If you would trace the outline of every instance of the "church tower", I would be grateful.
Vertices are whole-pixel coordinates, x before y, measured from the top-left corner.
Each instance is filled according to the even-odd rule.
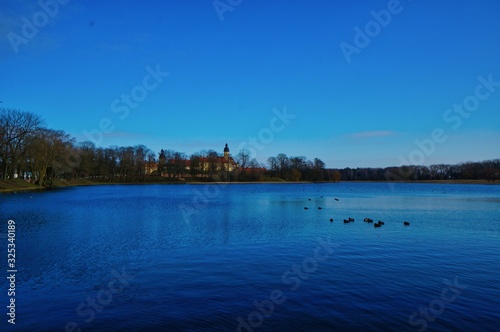
[[[228,147],[228,145],[226,142],[224,149],[224,157],[226,161],[229,161],[230,151]]]

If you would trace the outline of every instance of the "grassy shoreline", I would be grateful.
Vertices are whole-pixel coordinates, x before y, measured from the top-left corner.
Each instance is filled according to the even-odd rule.
[[[127,182],[115,182],[93,181],[84,179],[70,180],[56,180],[51,186],[45,187],[36,185],[20,179],[14,180],[0,180],[0,193],[13,193],[23,191],[30,191],[45,190],[49,189],[79,186],[110,185],[138,185],[161,184],[175,185],[178,184],[194,185],[207,184],[309,184],[315,182],[302,181],[298,182],[276,181],[250,182],[198,182],[196,181],[190,182],[149,181],[137,183]],[[485,180],[423,180],[421,181],[390,182],[393,183],[416,183],[439,184],[472,184],[491,185],[500,184],[500,182],[492,182]],[[343,182],[370,183],[382,183],[387,181],[340,181]],[[320,183],[336,183],[334,182],[317,182]]]

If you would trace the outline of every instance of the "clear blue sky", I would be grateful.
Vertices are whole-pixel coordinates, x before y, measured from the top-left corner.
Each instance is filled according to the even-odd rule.
[[[233,155],[249,137],[256,136],[260,150],[254,155],[260,162],[280,152],[321,159],[330,167],[380,167],[403,164],[402,157],[425,165],[500,158],[500,85],[480,86],[479,75],[500,83],[500,2],[495,0],[467,1],[338,1],[250,1],[220,0],[218,13],[212,1],[69,1],[65,4],[47,6],[53,18],[35,1],[2,0],[0,4],[0,95],[1,105],[41,114],[49,128],[64,130],[83,142],[83,131],[93,131],[104,118],[113,130],[103,136],[100,146],[144,144],[156,152],[163,148],[179,150],[189,154],[204,149],[221,150],[227,141]],[[341,45],[355,47],[356,27],[369,29],[369,43],[358,36],[358,49],[346,58]],[[287,125],[273,121],[273,109],[284,110],[296,116]],[[436,128],[441,128],[446,139],[418,148],[415,139],[429,143]],[[466,101],[476,110],[462,113],[447,110]],[[131,107],[120,99],[132,91],[141,100]],[[390,21],[382,14],[383,26],[375,21],[372,11],[390,10]],[[149,74],[147,67],[170,73],[159,77],[159,85]],[[39,25],[35,34],[26,25],[34,20]]]

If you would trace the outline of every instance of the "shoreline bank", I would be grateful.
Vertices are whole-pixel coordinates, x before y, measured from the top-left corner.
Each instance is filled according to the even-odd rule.
[[[355,180],[349,181],[332,182],[326,181],[318,182],[300,181],[296,182],[280,181],[245,182],[238,181],[232,182],[200,182],[196,181],[190,182],[173,182],[161,181],[139,182],[135,183],[129,182],[100,182],[81,179],[79,180],[56,180],[54,184],[46,187],[35,185],[23,180],[0,180],[0,194],[4,194],[28,191],[33,191],[48,190],[69,187],[104,185],[152,185],[156,184],[167,185],[221,185],[246,184],[250,185],[261,184],[318,184],[341,183],[410,183],[433,184],[465,184],[488,185],[498,185],[500,182],[493,182],[485,180],[432,180],[410,181],[395,181],[391,182],[385,181],[359,181]]]

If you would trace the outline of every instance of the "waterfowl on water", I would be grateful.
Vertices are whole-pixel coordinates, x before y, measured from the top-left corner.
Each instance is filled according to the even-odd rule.
[[[333,222],[335,220],[332,218],[330,218],[330,222]]]
[[[379,220],[378,223],[379,225],[383,225],[386,223],[384,222]]]
[[[319,207],[318,206],[318,210],[321,210],[323,208]]]
[[[349,217],[348,219],[350,222],[354,222],[355,220],[353,218]]]
[[[339,201],[339,199],[337,198],[333,198],[336,200],[334,201]]]
[[[308,198],[308,201],[311,201],[311,198]]]
[[[308,210],[308,207],[304,207],[305,210]]]
[[[349,223],[350,221],[346,219],[344,219],[343,222],[345,223]]]
[[[405,221],[404,222],[404,226],[408,226],[411,224],[409,222]]]
[[[373,220],[369,218],[364,218],[364,222],[371,223],[373,222]]]
[[[381,224],[377,223],[374,223],[374,227],[376,228],[381,227]]]

